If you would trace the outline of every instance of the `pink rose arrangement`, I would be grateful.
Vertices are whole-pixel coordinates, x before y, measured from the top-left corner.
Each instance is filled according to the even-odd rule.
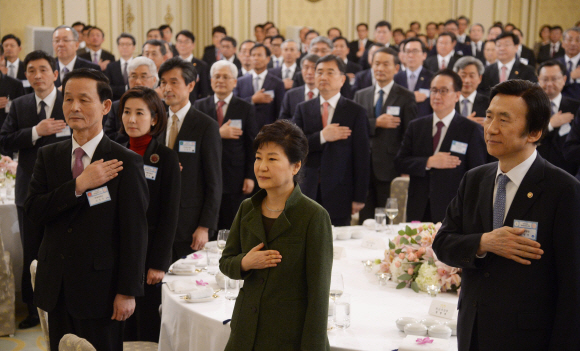
[[[3,167],[6,171],[6,176],[11,178],[14,179],[16,175],[16,171],[17,169],[18,163],[8,156],[1,156],[0,161],[0,167],[1,169]]]
[[[398,236],[394,239],[389,241],[389,247],[385,252],[385,257],[380,266],[380,271],[383,272],[391,273],[393,281],[398,282],[397,289],[409,287],[416,292],[420,290],[425,291],[428,285],[437,285],[441,287],[441,291],[455,291],[460,287],[461,281],[461,270],[457,268],[451,267],[438,260],[432,248],[433,240],[442,223],[435,224],[430,223],[428,224],[422,224],[414,228],[406,226],[405,230],[399,231]]]

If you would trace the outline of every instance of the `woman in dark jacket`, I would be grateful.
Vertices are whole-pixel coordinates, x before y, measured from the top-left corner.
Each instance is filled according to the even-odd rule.
[[[161,302],[161,288],[155,285],[161,282],[170,265],[172,245],[176,231],[180,198],[180,168],[177,154],[172,150],[157,142],[156,137],[165,130],[167,123],[167,115],[162,101],[154,90],[144,87],[136,87],[127,91],[120,99],[118,116],[122,119],[122,125],[120,133],[129,137],[128,148],[142,156],[144,161],[144,170],[148,185],[149,193],[149,207],[147,212],[148,232],[148,242],[146,262],[145,295],[140,297],[136,297],[136,305],[134,314],[127,320],[125,330],[125,340],[131,341],[135,340],[158,342],[160,330],[160,317],[158,309]]]
[[[230,338],[225,350],[269,350],[330,350],[327,333],[328,304],[333,254],[331,223],[327,211],[314,201],[302,194],[296,178],[308,152],[308,142],[304,134],[297,126],[286,120],[280,120],[272,124],[264,126],[253,142],[256,157],[254,171],[261,190],[252,197],[243,202],[236,216],[220,262],[220,270],[231,279],[244,279],[244,285],[237,298],[232,317]]]

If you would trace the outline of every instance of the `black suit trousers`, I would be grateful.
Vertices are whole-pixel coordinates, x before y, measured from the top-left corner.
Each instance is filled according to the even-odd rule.
[[[365,207],[360,211],[359,216],[359,223],[361,226],[365,219],[374,218],[375,214],[375,207],[385,207],[387,200],[390,196],[390,185],[391,181],[382,181],[378,179],[375,175],[374,169],[371,161],[371,173],[370,171],[371,178],[369,184],[369,190],[365,204]]]
[[[161,318],[159,312],[159,307],[161,304],[161,284],[150,285],[145,282],[144,289],[144,296],[139,296],[135,298],[136,302],[134,313],[125,323],[124,341],[148,341],[157,343],[159,341]]]
[[[114,320],[109,317],[94,319],[79,319],[75,318],[68,313],[64,297],[64,288],[62,288],[55,308],[48,315],[50,346],[51,350],[59,350],[59,345],[60,341],[65,334],[74,334],[89,341],[94,346],[96,350],[123,351],[123,333],[125,322]]]
[[[225,229],[230,229],[237,213],[242,202],[245,198],[245,195],[241,192],[237,193],[223,193],[222,196],[220,207],[218,223],[218,230]],[[258,185],[254,187],[259,189]]]

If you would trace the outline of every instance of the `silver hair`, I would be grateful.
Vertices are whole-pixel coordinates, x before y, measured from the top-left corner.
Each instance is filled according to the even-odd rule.
[[[310,42],[310,49],[316,44],[320,42],[327,44],[331,51],[334,47],[332,41],[328,38],[324,36],[319,36],[315,38]]]
[[[457,60],[455,64],[454,63],[453,71],[457,73],[459,70],[464,69],[469,65],[475,65],[477,69],[480,76],[482,76],[485,70],[484,66],[480,60],[472,56],[465,56]]]
[[[580,33],[580,27],[574,27],[567,29],[563,34],[564,41],[568,33],[572,32],[573,31],[578,33],[579,35]]]
[[[481,27],[482,31],[482,33],[485,33],[485,27],[480,23],[473,23],[475,24],[471,25],[471,28],[475,26],[477,26]]]
[[[232,63],[226,60],[220,60],[218,61],[217,61],[211,66],[210,71],[210,78],[214,76],[215,71],[220,69],[224,67],[229,67],[230,70],[233,76],[233,78],[237,79],[238,75],[238,69],[235,64]]]
[[[295,43],[297,46],[298,44],[295,40],[291,39],[287,39],[282,43],[281,47],[283,48],[285,44],[291,43]]]
[[[128,74],[132,73],[134,70],[141,66],[148,66],[149,71],[151,75],[155,77],[156,81],[158,81],[158,77],[157,68],[154,62],[150,59],[146,57],[140,56],[139,57],[133,58],[130,62],[127,67]]]
[[[60,29],[66,29],[71,31],[72,32],[74,41],[78,41],[79,39],[79,35],[77,31],[73,28],[67,25],[63,25],[56,27],[53,32],[53,36],[55,32]]]

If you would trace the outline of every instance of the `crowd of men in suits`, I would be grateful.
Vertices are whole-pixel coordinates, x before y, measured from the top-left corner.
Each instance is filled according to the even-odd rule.
[[[174,244],[174,259],[199,249],[221,229],[229,228],[243,199],[259,190],[254,179],[252,141],[262,126],[281,118],[294,121],[307,134],[310,152],[301,183],[303,193],[325,206],[334,225],[348,225],[356,212],[361,220],[374,217],[374,207],[383,207],[390,194],[390,181],[401,175],[410,177],[406,220],[441,221],[466,171],[495,160],[486,152],[483,129],[492,87],[514,78],[538,83],[550,99],[552,110],[548,133],[537,148],[543,158],[580,179],[580,27],[563,30],[560,26],[549,27],[549,42],[539,47],[537,55],[522,43],[524,33],[513,25],[497,23],[487,30],[463,16],[441,23],[429,22],[423,35],[420,23],[412,22],[408,31],[393,29],[387,20],[374,24],[372,42],[367,23],[356,25],[358,40],[348,41],[335,26],[322,35],[313,28],[302,27],[299,40],[286,39],[271,21],[254,27],[255,38],[237,42],[222,25],[212,29],[212,45],[205,47],[201,60],[194,56],[196,36],[187,28],[174,34],[169,24],[149,30],[139,50],[134,36],[124,32],[115,39],[120,58],[103,49],[104,30],[79,23],[55,28],[52,38],[54,59],[37,50],[20,62],[21,40],[10,33],[1,39],[0,92],[0,144],[3,154],[20,153],[16,182],[16,199],[26,267],[37,257],[44,230],[23,209],[39,148],[70,138],[71,132],[63,121],[61,84],[67,73],[84,67],[103,72],[110,82],[113,104],[101,122],[108,138],[119,143],[127,142],[127,136],[120,133],[119,99],[130,87],[145,86],[156,90],[168,108],[168,126],[157,142],[173,147],[181,163],[181,196],[178,226]],[[19,327],[24,328],[37,324],[29,274],[23,273],[23,300],[28,303],[30,316]]]

